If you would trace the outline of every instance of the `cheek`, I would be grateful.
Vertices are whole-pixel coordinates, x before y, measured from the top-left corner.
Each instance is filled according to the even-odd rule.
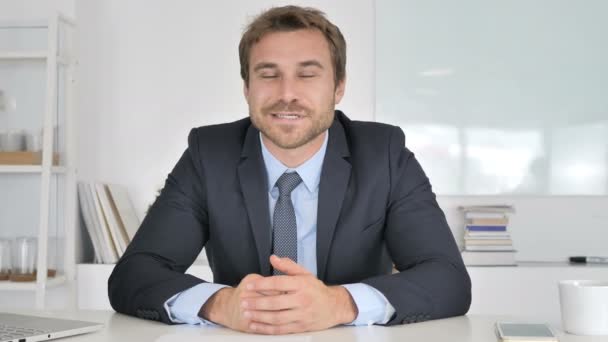
[[[255,108],[267,106],[268,104],[272,102],[273,96],[273,92],[271,87],[258,87],[254,88],[250,88],[248,99],[248,102],[251,107],[257,107]]]

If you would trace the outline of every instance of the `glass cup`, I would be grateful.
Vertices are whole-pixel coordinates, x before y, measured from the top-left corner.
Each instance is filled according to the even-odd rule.
[[[9,279],[9,277],[12,265],[11,264],[11,255],[10,240],[6,239],[0,239],[0,281]]]
[[[10,130],[3,132],[0,136],[0,145],[2,146],[2,150],[6,152],[15,152],[24,150],[25,146],[25,131],[21,130]]]
[[[25,136],[25,150],[31,152],[37,152],[42,151],[42,130],[37,130],[39,131],[33,130],[35,131],[26,131]]]
[[[10,280],[15,281],[34,281],[36,277],[37,247],[37,238],[33,237],[18,237],[13,242],[12,250],[13,254],[12,261],[12,267],[10,276]]]

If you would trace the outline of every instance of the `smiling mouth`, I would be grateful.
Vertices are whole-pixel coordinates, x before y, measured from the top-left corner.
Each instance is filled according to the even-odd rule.
[[[296,120],[301,118],[304,116],[296,113],[273,113],[271,114],[274,118],[292,120]]]

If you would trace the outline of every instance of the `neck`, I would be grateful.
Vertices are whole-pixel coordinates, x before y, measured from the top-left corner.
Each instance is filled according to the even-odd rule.
[[[312,157],[315,153],[319,151],[324,142],[324,140],[328,132],[327,130],[311,141],[299,147],[291,149],[285,149],[275,145],[262,133],[262,141],[270,153],[282,163],[289,168],[295,168],[301,165]]]

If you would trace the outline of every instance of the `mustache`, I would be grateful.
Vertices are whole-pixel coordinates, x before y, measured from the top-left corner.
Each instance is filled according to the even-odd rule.
[[[287,102],[280,100],[279,101],[271,105],[264,108],[263,109],[264,112],[301,112],[308,113],[308,108],[304,107],[296,102],[285,103]]]

